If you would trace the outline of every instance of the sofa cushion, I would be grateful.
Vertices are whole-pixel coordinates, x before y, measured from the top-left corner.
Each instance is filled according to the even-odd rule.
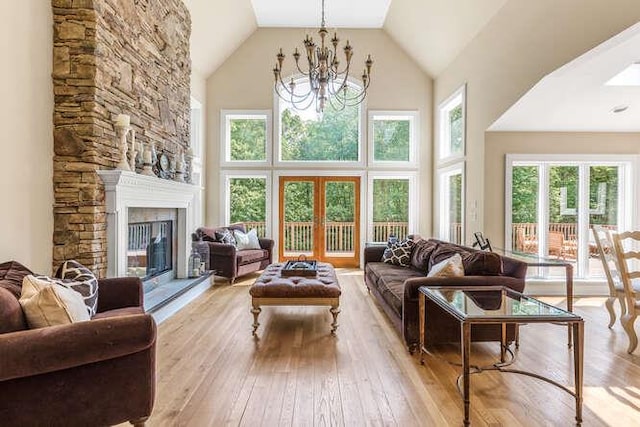
[[[419,272],[410,268],[402,267],[381,262],[371,262],[366,264],[366,275],[371,279],[371,283],[389,306],[396,312],[398,316],[402,316],[402,303],[404,291],[404,283],[406,279],[417,277],[424,277],[424,272]]]
[[[432,267],[429,271],[427,277],[461,277],[465,275],[465,271],[462,262],[462,257],[458,254],[454,254],[453,256],[442,261]]]
[[[78,292],[82,295],[91,318],[96,314],[98,298],[98,281],[92,271],[75,260],[70,260],[63,263],[58,269],[55,275],[56,277],[64,280],[61,285],[68,287]]]
[[[409,237],[400,241],[391,243],[385,250],[382,257],[382,261],[389,264],[407,267],[410,265],[412,252],[415,245],[415,241]]]
[[[28,328],[22,308],[19,303],[17,298],[8,289],[0,287],[0,334],[8,333],[27,329]]]
[[[38,328],[50,326],[61,325],[90,320],[89,314],[81,294],[74,290],[61,285],[52,280],[45,278],[29,275],[23,280],[22,293],[19,301],[30,328]]]
[[[435,241],[431,240],[419,239],[416,243],[412,253],[411,260],[411,267],[415,269],[424,273],[428,272],[430,258],[437,245]]]
[[[33,274],[28,268],[15,261],[11,261],[0,264],[0,287],[7,289],[14,295],[16,299],[20,298],[23,279],[28,275]]]
[[[245,264],[260,261],[268,257],[268,251],[260,249],[252,249],[248,250],[241,250],[236,252],[236,257],[238,264]]]
[[[481,251],[474,251],[466,254],[461,254],[465,272],[466,275],[476,275],[480,276],[485,275],[501,275],[503,271],[502,264],[502,258],[496,253]]]

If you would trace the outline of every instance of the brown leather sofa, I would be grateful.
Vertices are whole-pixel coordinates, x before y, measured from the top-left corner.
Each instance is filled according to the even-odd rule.
[[[152,317],[143,313],[142,284],[138,278],[99,279],[97,314],[89,321],[29,330],[18,300],[23,277],[32,272],[15,262],[0,264],[0,426],[64,426],[113,425],[128,421],[137,426],[142,426],[152,411],[155,393],[155,360],[156,326]]]
[[[223,227],[218,227],[214,228],[200,227],[192,234],[193,244],[196,249],[201,256],[207,270],[214,270],[216,275],[228,278],[231,284],[236,278],[256,271],[263,270],[272,263],[274,242],[272,239],[264,238],[259,239],[261,249],[237,250],[234,245],[217,241],[215,232],[226,228],[246,232],[246,228],[244,223],[238,223]]]
[[[413,250],[410,267],[404,267],[388,264],[381,261],[385,245],[365,247],[365,283],[404,340],[410,351],[414,351],[419,343],[418,300],[418,289],[422,286],[458,286],[503,285],[520,292],[524,290],[527,264],[523,262],[496,254],[433,239],[426,240],[416,236],[412,236],[417,242]],[[448,315],[437,305],[427,301],[427,321],[425,325],[426,343],[460,342],[460,330],[459,323]],[[429,269],[439,262],[450,257],[457,252],[462,255],[466,276],[449,278],[433,277],[426,277]],[[501,337],[500,325],[480,325],[472,329],[472,341],[500,341]],[[513,341],[515,332],[512,326],[508,328],[508,340]]]

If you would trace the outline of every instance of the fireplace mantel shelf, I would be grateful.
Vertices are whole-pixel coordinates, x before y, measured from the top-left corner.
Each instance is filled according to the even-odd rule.
[[[107,276],[112,277],[126,276],[126,259],[128,236],[128,208],[174,208],[178,210],[178,217],[176,231],[178,241],[177,272],[177,278],[186,277],[189,251],[187,250],[191,232],[195,229],[195,203],[198,193],[202,190],[199,186],[142,175],[130,171],[112,170],[97,170],[105,186],[107,220],[108,250]]]

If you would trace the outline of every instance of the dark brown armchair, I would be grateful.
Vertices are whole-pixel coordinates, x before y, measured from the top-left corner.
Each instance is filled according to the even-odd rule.
[[[62,426],[113,425],[128,421],[137,426],[142,426],[152,411],[155,393],[155,358],[156,326],[152,317],[144,313],[142,302],[142,283],[136,278],[104,279],[99,281],[98,307],[96,316],[89,321],[37,329],[28,329],[18,298],[21,280],[14,267],[10,266],[10,272],[0,271],[0,423],[4,426]]]
[[[193,245],[201,256],[207,270],[213,270],[217,276],[227,277],[232,284],[236,278],[253,272],[265,269],[268,265],[272,263],[274,242],[272,239],[264,238],[259,238],[260,249],[237,250],[234,245],[217,241],[215,232],[225,228],[246,232],[246,226],[242,223],[238,223],[223,227],[212,228],[202,227],[198,228],[192,236],[193,240]]]

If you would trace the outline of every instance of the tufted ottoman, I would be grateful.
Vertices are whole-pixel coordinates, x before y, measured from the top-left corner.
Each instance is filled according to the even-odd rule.
[[[254,317],[253,330],[253,335],[257,336],[256,332],[259,325],[258,318],[262,305],[283,306],[329,306],[333,319],[331,334],[335,335],[338,326],[337,319],[339,311],[339,299],[341,291],[333,266],[327,263],[318,263],[318,272],[316,277],[306,277],[296,276],[282,277],[281,272],[284,263],[270,264],[251,287],[249,292],[252,297],[252,312]]]

